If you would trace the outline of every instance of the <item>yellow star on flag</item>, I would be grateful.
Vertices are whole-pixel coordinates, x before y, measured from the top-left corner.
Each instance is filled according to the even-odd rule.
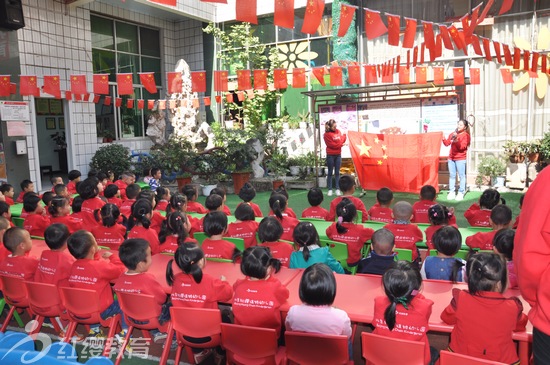
[[[387,154],[384,154],[383,157],[383,159],[388,159],[388,158]]]
[[[384,163],[380,160],[377,161],[378,165],[382,165]]]
[[[369,150],[373,147],[371,146],[365,145],[364,141],[361,141],[360,151],[360,155],[365,155],[369,157],[370,157],[370,153]]]
[[[375,143],[378,144],[380,140],[379,139],[378,137],[375,137],[374,140]]]
[[[381,148],[381,149],[385,151],[387,148],[387,146],[386,145],[382,145]]]

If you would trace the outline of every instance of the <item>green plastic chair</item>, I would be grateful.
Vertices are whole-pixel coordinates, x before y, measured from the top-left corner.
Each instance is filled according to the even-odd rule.
[[[348,255],[348,246],[344,243],[330,240],[326,240],[320,239],[321,246],[327,246],[330,252],[337,261],[339,261],[342,267],[354,276],[357,270],[357,265],[353,267],[349,267],[347,263]]]
[[[239,251],[243,252],[245,249],[244,239],[240,238],[228,237],[223,237],[224,240],[228,241],[233,243]]]
[[[24,326],[24,324],[19,315],[16,310],[15,312],[14,310],[13,316],[19,326],[19,327],[23,328]],[[3,313],[4,309],[6,305],[5,299],[1,298],[3,299],[0,299],[0,313]]]
[[[25,220],[24,218],[16,217],[12,217],[12,222],[13,222],[15,226],[22,228],[23,228],[24,220]]]
[[[201,246],[203,242],[207,237],[206,233],[202,232],[196,232],[193,234],[193,238],[196,239],[199,245],[200,246]]]
[[[412,250],[408,249],[394,248],[394,252],[396,252],[397,253],[396,260],[399,260],[412,262]]]
[[[217,258],[210,257],[206,257],[206,260],[209,261],[216,262],[229,263],[233,263],[233,261],[229,259]]]
[[[316,218],[299,218],[299,221],[304,222],[325,222],[325,220]]]

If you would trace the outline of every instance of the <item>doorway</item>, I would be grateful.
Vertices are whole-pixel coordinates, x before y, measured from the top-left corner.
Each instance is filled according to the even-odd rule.
[[[43,179],[46,178],[45,182],[49,180],[54,174],[58,175],[65,175],[68,173],[67,150],[67,142],[65,130],[65,123],[63,103],[62,99],[42,98],[35,98],[36,122],[37,137],[40,160],[39,173]]]

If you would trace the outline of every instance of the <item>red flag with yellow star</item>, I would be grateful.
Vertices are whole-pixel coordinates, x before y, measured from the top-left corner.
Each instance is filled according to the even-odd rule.
[[[464,85],[464,72],[462,67],[454,67],[453,70],[454,85],[457,86]]]
[[[490,44],[490,40],[487,38],[481,37],[486,60],[488,61],[492,61],[491,51]]]
[[[38,87],[37,86],[37,80],[36,76],[22,76],[24,75],[20,76],[20,95],[23,96],[34,96],[39,97],[40,95],[40,91]]]
[[[192,90],[192,92],[206,92],[206,72],[204,71],[193,71],[195,72],[191,72]]]
[[[409,18],[405,18],[406,23],[406,27],[402,45],[403,48],[411,48],[413,47],[416,34],[417,21],[418,20]]]
[[[401,67],[399,73],[399,83],[402,84],[410,84],[410,69],[406,67]]]
[[[342,86],[343,84],[342,71],[342,67],[338,66],[331,66],[330,69],[330,86]]]
[[[386,14],[388,23],[388,44],[393,46],[397,46],[399,45],[400,35],[400,15]]]
[[[238,89],[239,90],[247,90],[252,88],[251,83],[251,74],[250,70],[237,70],[236,73],[237,73]]]
[[[361,69],[360,71],[361,66],[359,65],[350,65],[348,66],[347,67],[348,73],[349,83],[353,85],[356,85],[361,83]]]
[[[275,0],[274,9],[274,17],[273,24],[280,27],[294,29],[294,0]]]
[[[311,70],[316,79],[318,80],[321,85],[326,86],[326,84],[324,80],[325,68],[326,67],[316,67]]]
[[[443,45],[444,45],[446,49],[453,50],[454,48],[452,44],[451,38],[450,36],[449,29],[444,25],[439,25],[440,34],[442,37]]]
[[[307,2],[303,24],[301,30],[302,33],[310,34],[312,35],[316,33],[319,26],[321,22],[324,10],[325,2],[324,0],[308,0]]]
[[[86,76],[84,75],[70,75],[71,92],[74,94],[82,95],[88,93],[87,91],[86,84]]]
[[[381,19],[380,12],[371,10],[369,9],[365,9],[365,32],[369,40],[374,39],[386,33],[388,29]]]
[[[425,185],[438,186],[438,171],[441,140],[441,132],[415,134],[377,134],[348,131],[349,147],[361,187],[365,189],[377,190],[385,186],[395,192],[404,192],[417,193]]]
[[[157,93],[157,89],[155,80],[153,72],[147,72],[145,73],[139,73],[139,75],[141,83],[146,90],[151,94],[155,94]]]
[[[108,95],[109,93],[109,74],[94,74],[93,77],[93,93],[95,94]]]
[[[284,89],[288,87],[287,74],[287,70],[285,69],[275,69],[274,72],[274,88],[277,89]]]
[[[376,71],[376,65],[366,65],[364,66],[365,70],[365,80],[367,84],[377,83],[378,81],[378,79]]]
[[[439,66],[435,66],[437,67],[433,67],[434,79],[434,84],[437,85],[442,85],[445,83],[444,68],[445,67]]]
[[[60,81],[59,76],[57,75],[45,75],[44,78],[44,85],[43,90],[44,92],[54,96],[55,98],[59,99],[61,98]]]
[[[181,72],[167,72],[168,88],[168,93],[172,94],[173,93],[182,93],[182,77]]]
[[[263,90],[267,89],[267,70],[263,69],[258,69],[260,70],[254,70],[254,88],[258,90]]]
[[[228,71],[223,70],[221,71],[214,71],[214,90],[217,92],[223,92],[228,91]]]
[[[426,71],[427,67],[425,66],[417,66],[415,69],[415,80],[416,84],[426,84],[427,82],[427,73]]]
[[[9,75],[0,75],[0,96],[10,96],[11,92],[11,76]]]
[[[433,27],[433,23],[431,22],[426,21],[422,21],[424,36],[424,41],[426,48],[431,49],[435,48],[435,39]]]
[[[345,36],[353,20],[355,13],[356,7],[345,3],[341,3],[340,14],[340,23],[337,36],[341,37]]]
[[[116,79],[117,77],[118,93],[120,95],[132,95],[134,92],[133,84],[132,75],[131,73],[118,73]]]
[[[306,78],[305,69],[303,68],[294,68],[292,71],[292,87],[295,88],[305,88],[306,86]]]
[[[500,70],[503,81],[505,84],[509,83],[513,83],[514,81],[511,73],[511,69],[507,68],[501,68]]]
[[[470,84],[474,85],[476,84],[480,84],[480,69],[478,68],[470,68]]]
[[[257,0],[237,0],[236,3],[236,20],[244,22],[248,22],[254,24],[258,24],[257,13]]]

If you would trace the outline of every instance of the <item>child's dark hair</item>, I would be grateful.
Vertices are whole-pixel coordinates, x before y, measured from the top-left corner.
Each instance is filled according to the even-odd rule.
[[[299,297],[302,302],[308,305],[317,306],[329,306],[333,304],[336,293],[336,282],[334,274],[330,268],[325,263],[316,263],[306,268],[301,277],[299,288]]]
[[[226,196],[226,192],[225,189],[217,187],[213,189],[212,189],[210,193],[210,195],[216,194],[222,197],[223,200]]]
[[[340,189],[344,192],[348,192],[352,190],[352,189],[355,185],[355,180],[351,175],[345,174],[340,177],[339,181],[339,185]]]
[[[64,246],[67,240],[70,235],[69,231],[66,225],[61,223],[54,223],[47,227],[44,232],[44,238],[47,245],[51,250],[55,250],[59,249]]]
[[[188,236],[188,234],[185,228],[185,224],[187,221],[187,217],[184,212],[177,211],[168,214],[162,224],[161,230],[159,234],[159,242],[164,243],[167,237],[171,235],[177,235],[178,237],[177,241],[178,245],[184,242]]]
[[[147,260],[147,248],[150,246],[148,241],[144,239],[138,238],[134,238],[132,239],[126,239],[119,247],[119,257],[121,262],[130,270],[135,270],[138,264]]]
[[[115,184],[109,184],[104,190],[104,196],[107,198],[111,198],[115,197],[118,191],[119,191],[119,187]]]
[[[395,235],[389,230],[385,228],[380,228],[374,232],[371,238],[372,244],[372,250],[379,254],[379,255],[384,254],[390,254],[395,244]],[[375,250],[375,246],[380,250]]]
[[[283,184],[276,189],[272,191],[271,196],[275,194],[280,194],[284,196],[288,202],[289,196],[288,192]]]
[[[54,193],[55,195],[60,196],[63,191],[64,190],[66,189],[66,185],[64,184],[59,184],[55,185],[53,189],[54,189]]]
[[[265,279],[268,273],[268,269],[270,266],[274,268],[275,273],[279,272],[281,265],[280,261],[272,257],[269,248],[261,246],[252,246],[245,250],[242,255],[241,268],[241,272],[246,276],[258,279]]]
[[[347,198],[343,198],[336,207],[336,214],[338,218],[336,225],[337,232],[341,234],[345,233],[349,230],[341,223],[346,222],[353,222],[357,214],[357,210],[355,206],[351,200]]]
[[[462,238],[461,234],[457,228],[452,226],[444,226],[436,231],[433,235],[432,240],[437,251],[447,256],[454,256],[460,250],[462,243]],[[464,265],[461,260],[455,259],[452,269],[451,275],[449,279],[454,282],[457,282],[458,274]]]
[[[23,200],[23,209],[27,212],[31,212],[35,211],[38,206],[38,205],[41,200],[39,196],[34,193],[31,192],[24,195]]]
[[[495,189],[489,188],[484,191],[479,199],[479,204],[481,208],[489,209],[493,209],[494,207],[500,203],[505,204],[505,200],[501,198],[500,193]]]
[[[78,192],[82,199],[87,200],[96,197],[99,193],[99,191],[97,186],[99,182],[96,177],[90,177],[82,181],[78,186]]]
[[[189,201],[193,201],[197,198],[198,194],[197,190],[195,186],[196,185],[188,184],[182,188],[182,194],[186,196],[188,202]]]
[[[137,200],[145,199],[149,201],[153,207],[154,208],[156,204],[155,196],[155,192],[154,192],[149,189],[145,190],[141,190],[138,195],[137,198]]]
[[[69,199],[62,197],[57,196],[52,199],[51,202],[50,206],[48,207],[48,211],[52,217],[58,217],[59,215],[58,210],[65,206],[67,204],[69,204]]]
[[[0,186],[0,192],[3,194],[5,194],[9,192],[14,187],[10,184],[4,183],[1,185]]]
[[[48,206],[51,202],[55,195],[53,192],[49,191],[45,192],[44,192],[42,196],[42,200],[45,206]]]
[[[314,225],[310,222],[299,222],[296,226],[293,232],[293,238],[294,242],[298,247],[302,249],[303,258],[307,262],[310,256],[309,246],[314,245],[319,245],[320,241],[318,233]]]
[[[439,204],[434,204],[428,208],[428,217],[430,221],[433,225],[447,225],[450,219],[453,215],[446,206]]]
[[[56,183],[57,179],[61,178],[62,180],[61,176],[54,176],[52,175],[50,179],[50,182],[53,186]]]
[[[283,228],[281,222],[277,218],[270,216],[271,217],[266,217],[262,219],[258,227],[258,237],[261,242],[274,242],[278,241],[281,237],[283,233]]]
[[[219,235],[223,233],[227,228],[228,220],[226,214],[222,212],[218,211],[211,211],[205,215],[204,220],[204,230],[207,236],[210,237],[214,235]]]
[[[474,295],[481,291],[497,291],[502,293],[506,290],[507,278],[507,273],[506,264],[504,260],[499,254],[486,252],[481,252],[473,255],[468,259],[466,267],[468,282],[468,287],[470,294]]]
[[[27,231],[25,229],[18,227],[13,227],[6,230],[3,237],[3,243],[6,249],[11,252],[14,253],[18,245],[22,243],[25,240]]]
[[[113,227],[117,222],[120,216],[120,210],[116,205],[111,203],[107,203],[100,209],[95,209],[94,214],[96,221],[101,221],[104,227]]]
[[[141,223],[142,226],[147,229],[149,228],[151,223],[150,219],[145,216],[148,214],[152,214],[152,204],[146,199],[140,199],[132,204],[132,212],[129,219],[128,225],[128,229],[131,230],[137,223]]]
[[[490,216],[491,220],[495,225],[504,226],[509,225],[512,219],[512,211],[507,205],[499,204],[495,206],[495,207],[491,209],[491,213]]]
[[[237,220],[242,221],[251,221],[255,220],[255,216],[254,211],[250,205],[245,203],[241,203],[243,204],[239,204],[235,210],[234,215]]]
[[[71,182],[79,177],[81,177],[81,172],[78,170],[70,170],[68,174],[68,178]]]
[[[6,213],[10,212],[10,208],[9,204],[4,201],[0,201],[0,216]]]
[[[95,244],[95,240],[93,236],[89,231],[83,230],[78,230],[69,236],[67,243],[69,251],[74,258],[79,259],[83,259],[87,257],[90,251]]]
[[[169,285],[173,285],[174,279],[174,275],[172,265],[174,263],[186,274],[191,275],[196,283],[201,283],[203,274],[202,271],[198,264],[200,260],[204,258],[204,254],[201,248],[197,245],[193,243],[182,243],[175,252],[174,258],[168,262],[166,272],[166,280]]]
[[[401,304],[406,308],[417,293],[421,286],[422,282],[422,278],[418,269],[413,266],[410,262],[404,261],[397,261],[391,265],[389,269],[383,274],[383,283],[385,292],[391,304],[385,309],[384,317],[387,325],[391,332],[395,326],[396,322],[396,310],[397,304]]]
[[[96,176],[98,180],[98,181],[103,182],[103,180],[107,180],[108,178],[106,173],[102,171],[99,171]]]
[[[87,178],[91,178],[92,177],[97,178],[97,176],[99,172],[97,169],[93,169],[93,168],[88,171]]]
[[[158,204],[169,191],[167,188],[160,186],[158,186],[155,192],[155,200],[157,203]]]
[[[389,205],[393,199],[393,193],[390,188],[383,187],[377,191],[376,198],[379,204],[384,205]]]
[[[311,206],[318,206],[321,204],[324,199],[323,193],[321,189],[317,188],[314,187],[309,190],[307,196],[308,201]]]
[[[239,198],[248,203],[254,199],[256,195],[256,192],[253,186],[248,182],[243,185],[238,194]]]
[[[187,204],[187,199],[184,194],[178,193],[174,193],[176,194],[172,195],[169,201],[169,204],[167,205],[166,212],[169,213],[173,211],[180,211],[183,206]]]
[[[287,206],[287,199],[284,195],[277,193],[271,195],[269,199],[269,203],[270,207],[275,215],[279,220],[283,220],[283,213]]]
[[[28,179],[23,179],[25,180],[21,181],[20,186],[22,190],[25,190],[30,185],[34,183],[32,181]]]
[[[205,206],[210,212],[215,211],[220,207],[223,205],[223,198],[219,195],[215,194],[211,194],[206,198],[205,202]]]
[[[515,230],[508,228],[505,228],[498,230],[493,239],[493,244],[494,248],[508,260],[512,260],[513,256],[514,242],[515,234]]]
[[[431,185],[423,185],[420,191],[420,196],[422,200],[425,200],[434,201],[436,197],[437,193],[435,187]]]
[[[157,167],[155,167],[151,169],[150,172],[150,176],[154,176],[153,177],[160,171],[161,171],[161,169]]]
[[[71,208],[73,213],[77,213],[81,212],[81,208],[82,206],[83,200],[80,196],[76,196],[73,200]]]
[[[130,184],[126,187],[126,193],[127,199],[137,199],[138,196],[141,191],[141,187],[137,184],[134,183]]]

